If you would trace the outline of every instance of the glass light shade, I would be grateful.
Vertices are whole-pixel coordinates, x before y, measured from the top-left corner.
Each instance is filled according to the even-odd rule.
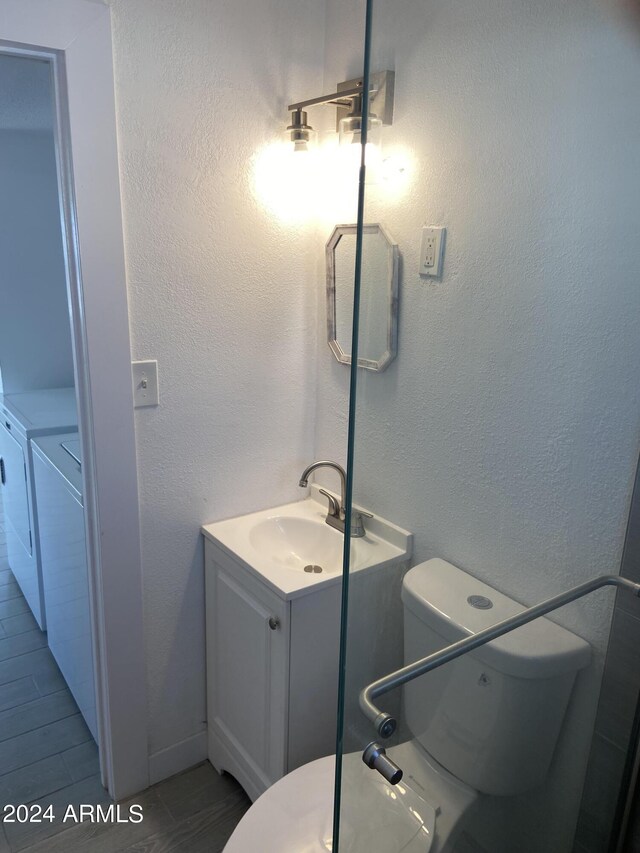
[[[340,145],[361,144],[362,116],[348,116],[340,120],[339,125],[339,137]],[[371,115],[368,119],[367,130],[367,145],[371,144],[381,150],[382,126],[382,121],[375,116]]]
[[[294,152],[307,152],[315,147],[317,140],[317,133],[313,130],[287,130],[285,136],[285,141],[290,144],[291,148]]]

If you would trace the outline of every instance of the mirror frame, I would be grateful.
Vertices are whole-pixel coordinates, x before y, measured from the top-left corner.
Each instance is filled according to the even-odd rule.
[[[380,234],[387,243],[387,259],[388,315],[386,348],[378,360],[358,357],[358,366],[370,370],[378,372],[384,371],[397,355],[398,331],[399,251],[398,246],[380,223],[363,224],[363,234]],[[336,277],[335,250],[342,237],[349,235],[356,235],[358,227],[354,224],[342,224],[335,227],[326,245],[327,340],[329,346],[337,361],[350,366],[352,360],[350,354],[343,349],[337,339],[336,332]]]

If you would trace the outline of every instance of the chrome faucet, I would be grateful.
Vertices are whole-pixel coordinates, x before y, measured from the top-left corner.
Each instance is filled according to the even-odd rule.
[[[342,466],[334,462],[325,460],[314,462],[303,471],[299,481],[299,487],[308,487],[308,477],[312,472],[321,467],[331,467],[339,473],[341,486],[340,502],[331,494],[323,489],[319,489],[320,493],[328,499],[329,504],[328,513],[325,520],[327,524],[344,534],[346,509],[345,505],[346,483],[346,474]],[[363,522],[363,517],[373,518],[372,515],[363,511],[353,511],[351,522],[351,538],[362,538],[366,533]]]

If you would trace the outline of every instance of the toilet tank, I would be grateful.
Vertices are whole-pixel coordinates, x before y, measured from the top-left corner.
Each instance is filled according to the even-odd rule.
[[[456,777],[482,793],[497,795],[516,795],[542,784],[551,762],[577,671],[590,664],[591,650],[588,643],[543,616],[405,685],[403,694],[404,712],[408,727],[428,753]],[[405,664],[420,659],[458,640],[489,627],[526,609],[520,604],[442,559],[432,559],[409,570],[403,582]]]

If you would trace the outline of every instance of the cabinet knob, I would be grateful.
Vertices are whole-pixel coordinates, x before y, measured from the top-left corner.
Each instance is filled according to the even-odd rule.
[[[268,625],[271,630],[275,630],[279,628],[280,626],[280,621],[278,617],[272,616],[268,618]]]

